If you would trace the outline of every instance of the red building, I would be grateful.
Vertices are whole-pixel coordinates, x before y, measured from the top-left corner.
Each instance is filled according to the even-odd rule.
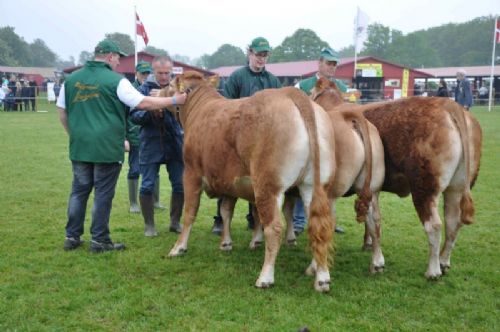
[[[396,99],[402,97],[413,96],[415,91],[415,78],[434,78],[432,74],[389,62],[375,57],[366,56],[357,58],[356,71],[354,68],[354,58],[346,59],[339,64],[336,73],[336,77],[352,84],[352,87],[362,91],[362,98],[370,100],[391,99]]]
[[[121,73],[131,81],[135,80],[135,56],[136,55],[133,54],[120,58],[120,65],[116,68],[116,72]],[[187,70],[193,70],[201,73],[206,76],[213,75],[214,73],[210,71],[197,67],[173,60],[174,73],[181,73]],[[137,55],[138,61],[146,61],[151,63],[155,55],[145,52],[138,52]],[[82,65],[78,66],[67,68],[62,71],[67,74],[68,74],[82,67]]]

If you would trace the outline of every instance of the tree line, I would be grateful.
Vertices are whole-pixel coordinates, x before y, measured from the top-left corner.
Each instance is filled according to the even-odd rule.
[[[413,68],[430,67],[490,65],[494,16],[483,16],[464,23],[452,23],[404,34],[400,31],[378,23],[371,24],[368,28],[368,37],[358,56],[372,56]],[[93,51],[82,51],[77,61],[73,56],[66,60],[62,59],[46,45],[42,39],[35,39],[32,43],[28,43],[14,32],[14,27],[0,27],[0,65],[13,66],[56,67],[60,69],[84,63],[93,57]],[[284,39],[282,43],[274,48],[269,63],[311,60],[315,60],[322,48],[330,45],[319,37],[313,30],[301,28]],[[174,60],[209,69],[213,69],[221,66],[242,65],[246,63],[245,50],[230,44],[223,44],[212,54],[204,54],[197,58],[192,59],[187,56],[176,54],[170,55]],[[134,43],[129,35],[117,32],[106,34],[105,37],[114,40],[124,52],[130,54],[134,52]],[[156,55],[169,55],[169,51],[148,45],[143,51]],[[351,45],[338,50],[341,57],[354,57],[354,46]]]

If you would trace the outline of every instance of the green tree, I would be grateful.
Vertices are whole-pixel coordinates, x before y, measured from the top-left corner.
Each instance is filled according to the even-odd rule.
[[[57,55],[47,46],[43,40],[39,39],[34,39],[33,43],[29,44],[29,48],[32,56],[32,66],[39,67],[53,67],[56,63]]]
[[[75,60],[76,59],[72,56],[71,56],[66,60],[63,59],[58,56],[56,60],[56,61],[55,65],[58,70],[62,70],[66,68],[74,67],[76,65]]]
[[[172,57],[172,60],[178,61],[187,64],[191,64],[191,59],[187,56],[176,54],[175,53]]]
[[[218,48],[208,59],[207,68],[211,69],[223,66],[244,65],[246,61],[246,57],[242,50],[235,46],[228,44],[224,44]]]
[[[204,54],[200,57],[195,59],[193,59],[195,66],[206,69],[210,68],[209,67],[210,59],[210,55],[206,54]]]
[[[78,64],[82,65],[85,64],[86,61],[91,60],[94,58],[94,53],[86,51],[82,51],[79,56]]]
[[[339,51],[339,57],[341,58],[354,57],[355,54],[353,53],[355,52],[354,45],[349,45],[349,46],[342,48]]]
[[[8,44],[0,38],[0,65],[7,66],[17,66],[18,64],[17,60],[14,57],[12,50]]]
[[[368,37],[364,44],[364,49],[362,54],[370,55],[384,59],[387,59],[390,53],[391,39],[391,29],[381,24],[376,23],[368,26]]]
[[[134,43],[129,35],[117,32],[113,33],[105,34],[106,38],[110,39],[116,43],[124,53],[129,54],[133,54],[135,51]]]
[[[280,45],[273,50],[270,60],[270,62],[283,62],[305,60],[313,60],[318,59],[321,49],[330,46],[326,42],[320,39],[315,32],[309,29],[297,29],[293,35],[285,38],[281,45]]]
[[[143,51],[157,56],[162,55],[168,56],[169,55],[167,51],[163,49],[157,48],[153,46],[149,45],[151,46],[146,46],[143,50]]]
[[[12,66],[32,66],[32,61],[31,54],[29,48],[29,44],[21,37],[16,34],[13,27],[7,26],[0,29],[0,40],[4,42],[8,46],[3,48],[6,53],[6,59],[10,59]],[[5,60],[2,58],[0,62]],[[14,60],[12,63],[12,58]]]

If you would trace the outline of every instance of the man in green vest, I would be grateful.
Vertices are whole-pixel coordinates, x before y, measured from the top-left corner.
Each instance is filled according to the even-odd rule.
[[[96,253],[115,250],[121,250],[126,247],[122,244],[112,242],[109,233],[109,218],[116,185],[124,158],[127,107],[144,109],[153,111],[177,104],[183,104],[186,98],[186,94],[177,94],[172,97],[154,97],[141,95],[127,79],[114,71],[120,62],[120,56],[125,55],[113,41],[105,39],[94,48],[95,58],[69,76],[62,87],[57,103],[60,120],[69,136],[69,156],[72,163],[73,181],[67,211],[66,238],[64,242],[64,250],[72,250],[81,246],[83,242],[80,237],[83,233],[87,201],[92,189],[94,189],[94,200],[92,210],[91,236],[90,251]]]
[[[294,87],[299,88],[307,94],[310,95],[310,93],[319,78],[323,77],[335,83],[341,92],[344,93],[347,91],[347,86],[341,81],[334,78],[334,77],[339,59],[339,54],[330,47],[326,47],[321,50],[318,65],[318,72],[309,78],[299,81]],[[294,230],[296,235],[298,235],[303,232],[307,223],[305,216],[303,203],[301,199],[297,198],[294,210],[293,219]],[[336,225],[335,232],[338,233],[344,233],[344,230],[340,227]]]

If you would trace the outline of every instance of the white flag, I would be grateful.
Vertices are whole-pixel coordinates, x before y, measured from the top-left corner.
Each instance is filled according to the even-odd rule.
[[[355,46],[355,52],[357,53],[360,51],[368,37],[368,24],[369,18],[366,13],[365,13],[358,8],[357,10],[357,14],[355,20],[354,42]]]

